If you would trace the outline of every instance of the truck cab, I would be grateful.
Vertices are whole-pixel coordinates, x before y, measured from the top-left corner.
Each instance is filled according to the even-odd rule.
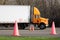
[[[46,18],[41,17],[40,15],[40,11],[35,7],[33,9],[34,14],[33,12],[32,22],[35,24],[37,24],[40,29],[45,29],[48,25],[48,19]]]

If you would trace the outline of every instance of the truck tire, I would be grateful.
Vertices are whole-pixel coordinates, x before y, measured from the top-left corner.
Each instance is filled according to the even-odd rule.
[[[39,26],[40,29],[42,30],[46,28],[46,25],[43,23],[42,22]]]
[[[24,24],[19,24],[18,30],[19,29],[25,29],[25,28]]]

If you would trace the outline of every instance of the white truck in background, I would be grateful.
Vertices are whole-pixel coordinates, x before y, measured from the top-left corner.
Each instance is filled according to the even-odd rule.
[[[19,28],[23,29],[29,25],[30,24],[39,25],[37,26],[41,29],[45,29],[48,24],[48,19],[40,17],[40,13],[38,9],[35,7],[33,7],[33,15],[32,15],[31,10],[31,9],[30,5],[0,5],[0,23],[1,27],[2,25],[6,27],[11,26],[13,26],[15,21],[16,20],[17,20]],[[31,18],[31,14],[32,16]]]

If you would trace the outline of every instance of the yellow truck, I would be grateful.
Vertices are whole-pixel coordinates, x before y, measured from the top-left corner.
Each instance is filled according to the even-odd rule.
[[[34,11],[32,19],[32,22],[35,24],[36,23],[40,29],[45,29],[48,25],[48,19],[44,18],[43,18],[39,15],[41,14],[39,10],[35,7],[34,6]]]
[[[16,19],[18,23],[18,25],[20,29],[24,29],[25,27],[28,27],[31,24],[35,26],[37,25],[37,27],[39,27],[40,29],[45,29],[48,26],[48,19],[47,18],[42,18],[40,15],[41,14],[40,11],[38,10],[38,8],[35,7],[32,8],[31,7],[30,5],[0,5],[0,25],[3,25],[3,26],[8,27],[8,26],[13,26]],[[32,10],[32,9],[34,9]],[[32,12],[33,11],[33,12]],[[4,14],[4,15],[3,15]]]

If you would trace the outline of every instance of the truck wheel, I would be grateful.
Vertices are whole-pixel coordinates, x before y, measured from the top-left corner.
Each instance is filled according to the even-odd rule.
[[[45,23],[44,25],[43,23],[39,25],[39,28],[42,30],[46,28]]]
[[[19,24],[19,27],[17,28],[21,29],[25,29],[25,28],[24,24]]]

